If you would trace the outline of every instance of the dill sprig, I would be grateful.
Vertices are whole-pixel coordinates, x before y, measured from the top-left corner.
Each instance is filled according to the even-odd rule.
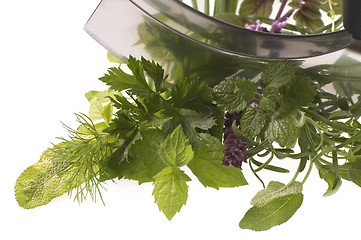
[[[63,142],[54,146],[52,150],[54,152],[53,161],[65,161],[69,164],[62,174],[70,174],[68,186],[72,189],[69,193],[72,198],[75,190],[74,200],[81,202],[89,195],[95,202],[98,195],[104,204],[104,202],[100,190],[105,188],[102,184],[101,176],[108,175],[105,166],[106,164],[112,154],[112,149],[109,143],[109,134],[98,130],[90,118],[83,114],[75,114],[80,125],[76,131],[63,123],[64,127],[69,133],[69,139],[59,138]]]

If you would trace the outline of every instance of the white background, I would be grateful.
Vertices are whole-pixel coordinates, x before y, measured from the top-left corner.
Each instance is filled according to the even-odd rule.
[[[122,180],[116,183],[107,183],[107,191],[103,193],[106,206],[99,202],[93,203],[90,199],[80,205],[64,196],[53,201],[48,205],[31,210],[25,210],[18,206],[15,200],[13,190],[16,179],[24,169],[38,160],[41,153],[59,136],[66,136],[66,131],[62,128],[61,121],[71,126],[76,126],[74,113],[87,112],[89,106],[83,94],[90,90],[102,90],[106,87],[98,80],[112,64],[107,61],[105,50],[83,31],[83,27],[89,17],[98,4],[98,0],[19,0],[15,1],[2,1],[0,8],[0,102],[1,106],[0,127],[1,172],[0,177],[0,239],[90,239],[207,239],[300,239],[318,237],[324,239],[332,239],[352,237],[358,240],[361,211],[361,188],[345,181],[338,193],[329,197],[321,197],[327,186],[314,171],[304,187],[304,203],[289,222],[265,232],[256,232],[239,229],[238,222],[250,207],[249,201],[261,186],[245,166],[244,171],[250,185],[241,188],[215,190],[203,187],[198,181],[189,182],[189,196],[186,206],[169,222],[154,203],[151,184],[144,184],[140,186],[135,182]],[[286,183],[293,176],[287,175],[280,180]],[[290,164],[290,170],[295,170],[295,164]],[[270,177],[263,174],[266,180]]]

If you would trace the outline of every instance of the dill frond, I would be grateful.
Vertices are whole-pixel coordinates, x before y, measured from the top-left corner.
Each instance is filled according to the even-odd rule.
[[[71,190],[68,194],[80,203],[89,196],[95,201],[96,201],[98,195],[104,204],[100,189],[104,189],[100,177],[107,174],[105,167],[104,167],[112,154],[112,149],[109,143],[109,134],[97,130],[93,122],[86,115],[80,114],[76,114],[77,120],[80,124],[77,130],[71,128],[64,124],[64,128],[69,132],[69,139],[58,138],[63,141],[61,144],[55,145],[52,150],[54,153],[53,161],[65,161],[70,165],[63,171],[71,176],[68,183]]]

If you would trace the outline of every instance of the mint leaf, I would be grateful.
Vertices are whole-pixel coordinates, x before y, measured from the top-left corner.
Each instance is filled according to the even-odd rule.
[[[267,124],[268,120],[269,117],[263,111],[259,110],[258,111],[252,107],[248,107],[241,117],[240,122],[241,131],[246,137],[253,138],[257,136],[262,132],[263,132],[264,128]]]
[[[71,171],[64,175],[63,171],[69,167],[69,163],[65,161],[53,161],[53,152],[51,148],[42,153],[39,161],[25,170],[18,178],[15,185],[15,196],[18,203],[21,207],[28,209],[47,204],[53,199],[64,194],[72,190],[68,183],[72,175]]]
[[[289,112],[293,110],[297,109],[302,106],[307,106],[312,103],[316,94],[316,87],[313,83],[309,78],[301,77],[297,77],[291,80],[288,85],[282,87],[279,91],[281,95],[279,99],[279,104],[282,109],[279,111]]]
[[[213,188],[218,189],[221,187],[233,187],[240,186],[248,184],[242,173],[241,169],[230,166],[223,166],[223,150],[224,146],[218,139],[208,134],[200,134],[202,141],[201,147],[195,147],[194,151],[195,151],[193,160],[188,163],[188,167],[190,168],[193,173],[204,186]]]
[[[274,0],[243,0],[239,12],[240,17],[241,16],[248,17],[249,15],[253,15],[263,17],[269,17],[272,12],[272,8],[273,6]]]
[[[119,175],[123,176],[128,179],[138,180],[140,185],[145,182],[153,182],[153,176],[162,171],[167,165],[159,158],[158,154],[158,150],[161,144],[165,139],[166,137],[162,130],[155,129],[151,129],[141,132],[142,138],[134,142],[130,148],[128,154],[128,159],[121,162],[119,168]]]
[[[303,193],[296,193],[294,194],[290,194],[275,198],[260,207],[255,206],[249,209],[241,221],[240,220],[239,226],[244,229],[249,229],[257,231],[264,231],[269,229],[274,226],[279,225],[285,222],[291,218],[301,205],[303,200]]]
[[[282,117],[272,116],[271,122],[268,126],[267,130],[265,132],[265,136],[268,141],[271,142],[275,141],[282,147],[293,148],[296,143],[296,142],[300,135],[300,128],[295,125],[294,115],[289,115]]]
[[[280,87],[287,84],[294,78],[297,67],[297,62],[295,61],[288,61],[284,60],[286,61],[279,61],[273,62],[268,64],[264,70],[261,76],[262,81],[269,87],[279,88]]]
[[[298,182],[295,182],[290,185],[286,187],[285,188],[285,184],[276,181],[272,181],[268,184],[267,188],[260,191],[255,195],[251,201],[251,204],[255,206],[256,207],[261,207],[265,205],[272,200],[286,195],[293,194],[301,193],[302,191],[302,184]]]
[[[244,78],[234,77],[223,81],[214,87],[214,96],[218,106],[224,108],[225,111],[234,112],[239,112],[243,110],[247,107],[248,102],[249,102],[255,98],[257,84]]]
[[[171,166],[166,168],[158,174],[154,176],[154,187],[153,194],[156,202],[159,208],[166,216],[170,221],[176,213],[180,211],[181,207],[186,204],[186,202],[188,195],[188,187],[186,182],[191,180],[183,171],[176,167]]]
[[[184,133],[182,128],[180,124],[162,143],[159,147],[158,154],[162,161],[169,166],[175,166],[180,167],[185,165],[193,159],[194,153],[190,144]]]

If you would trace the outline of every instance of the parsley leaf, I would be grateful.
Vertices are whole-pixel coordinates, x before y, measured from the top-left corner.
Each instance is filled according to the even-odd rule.
[[[176,167],[172,166],[166,168],[162,171],[154,176],[154,187],[153,194],[156,202],[159,208],[165,215],[170,221],[178,211],[179,212],[184,204],[185,206],[188,195],[188,187],[186,182],[191,180],[183,171]]]
[[[257,86],[257,84],[248,80],[244,78],[234,77],[221,82],[213,88],[214,92],[214,96],[218,106],[222,107],[225,111],[234,112],[239,112],[243,110],[247,107],[248,102],[249,102],[255,98],[255,94]]]

